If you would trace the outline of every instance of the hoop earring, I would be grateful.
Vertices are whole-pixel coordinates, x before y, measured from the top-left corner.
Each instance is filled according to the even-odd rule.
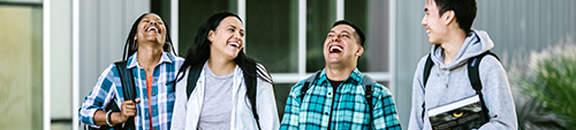
[[[132,50],[137,50],[138,48],[137,40],[135,40],[133,44],[135,46],[131,47],[134,49]]]

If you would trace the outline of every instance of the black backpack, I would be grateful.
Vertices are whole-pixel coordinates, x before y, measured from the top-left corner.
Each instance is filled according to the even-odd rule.
[[[489,50],[477,56],[473,57],[468,60],[468,76],[470,80],[471,85],[476,92],[479,96],[481,105],[482,105],[482,109],[485,110],[483,114],[483,119],[487,122],[489,118],[488,113],[489,111],[485,105],[485,100],[484,102],[482,91],[481,93],[482,87],[482,86],[479,74],[479,69],[480,61],[487,55],[491,55],[498,59],[499,60],[498,56]],[[429,54],[426,61],[425,66],[423,73],[423,86],[426,87],[427,82],[430,75],[431,68],[435,65],[434,64],[430,56],[432,54]],[[424,121],[425,107],[425,102],[423,102],[421,107],[422,107],[422,118]]]
[[[119,76],[121,80],[123,94],[124,96],[123,97],[125,101],[131,100],[133,101],[136,97],[136,89],[134,85],[133,75],[131,71],[127,69],[126,61],[118,61],[114,63],[117,69]],[[123,128],[121,124],[115,125],[111,127],[107,125],[102,125],[99,129],[88,127],[88,129],[93,130],[106,130],[110,129],[119,130],[135,130],[134,117],[130,117],[125,123]],[[105,107],[105,112],[111,111],[114,112],[120,112],[121,110],[118,106],[115,101],[115,96],[110,103]]]
[[[362,86],[365,91],[365,98],[368,103],[370,116],[370,123],[372,123],[373,117],[372,112],[373,110],[372,95],[374,87],[373,85],[375,82],[370,76],[366,75],[364,75]],[[320,70],[306,79],[302,88],[301,91],[300,101],[302,102],[307,92],[310,87],[310,84],[314,82],[317,77],[321,72],[321,70]]]
[[[244,79],[247,89],[247,95],[250,102],[251,103],[252,113],[256,121],[259,130],[260,129],[261,129],[259,122],[259,117],[256,110],[256,99],[257,75],[256,75],[252,75],[248,74],[248,71],[252,71],[256,74],[256,68],[257,68],[255,63],[249,62],[248,66],[246,66],[250,69],[247,69],[243,70]],[[202,65],[197,65],[190,68],[189,73],[187,87],[187,91],[188,99],[195,88],[196,86],[196,82],[197,82],[203,67]]]

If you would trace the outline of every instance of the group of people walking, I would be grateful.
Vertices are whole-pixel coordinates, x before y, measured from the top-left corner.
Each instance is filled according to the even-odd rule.
[[[328,32],[322,49],[326,66],[307,78],[300,81],[293,86],[287,99],[283,118],[279,119],[276,105],[272,78],[263,64],[247,56],[243,50],[246,44],[244,39],[245,31],[242,19],[236,14],[225,12],[215,14],[206,19],[196,32],[193,44],[182,58],[176,55],[167,26],[160,16],[153,13],[142,14],[133,24],[124,47],[124,55],[122,61],[111,64],[104,70],[79,110],[80,121],[92,129],[178,130],[182,129],[193,130],[232,129],[236,130],[339,129],[402,129],[392,95],[389,89],[361,73],[357,67],[358,58],[363,55],[366,37],[363,31],[354,24],[344,20],[336,21]],[[505,71],[496,56],[489,51],[494,45],[486,32],[470,29],[476,14],[476,0],[427,0],[424,10],[425,14],[422,23],[433,46],[429,55],[422,57],[414,74],[411,115],[407,128],[417,130],[439,129],[429,115],[430,110],[476,95],[480,95],[481,105],[486,112],[486,120],[478,126],[468,125],[464,129],[517,129],[517,124],[515,110]],[[468,66],[477,67],[479,81],[474,83],[469,73],[473,70]],[[476,90],[475,83],[480,84],[481,88]]]

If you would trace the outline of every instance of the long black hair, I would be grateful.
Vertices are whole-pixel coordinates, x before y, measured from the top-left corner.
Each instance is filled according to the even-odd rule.
[[[211,16],[205,21],[203,23],[198,30],[195,36],[194,44],[189,48],[185,56],[185,60],[183,64],[178,73],[177,80],[178,81],[182,80],[184,72],[189,68],[195,68],[203,66],[210,56],[210,44],[212,44],[207,38],[210,31],[215,31],[218,26],[223,19],[230,16],[235,17],[242,22],[241,18],[237,15],[229,12],[221,12],[223,13],[218,13]],[[264,68],[262,65],[255,60],[246,56],[243,49],[239,51],[237,56],[234,60],[237,65],[241,68],[246,76],[256,76],[262,79],[267,82],[272,83],[272,79],[268,72]],[[258,65],[256,64],[260,64],[254,71],[254,67],[248,67]]]
[[[154,13],[143,13],[145,14],[140,15],[133,24],[131,28],[125,43],[123,53],[123,60],[125,61],[137,51],[137,41],[133,39],[137,33],[138,26],[143,17],[149,14],[151,14],[158,15]],[[166,29],[166,34],[165,43],[162,48],[163,48],[163,51],[167,52],[172,55],[177,56],[172,45],[172,40],[171,40],[169,28],[167,23],[162,19],[162,23],[163,22]]]

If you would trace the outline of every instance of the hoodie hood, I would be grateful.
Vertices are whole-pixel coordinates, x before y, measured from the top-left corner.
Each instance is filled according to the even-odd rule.
[[[444,59],[442,54],[443,50],[439,44],[434,44],[431,50],[432,57],[431,58],[435,65],[440,65],[439,68],[446,68],[451,70],[459,67],[467,63],[468,59],[479,55],[493,48],[494,45],[488,34],[484,31],[476,30],[472,30],[471,34],[465,40],[457,55],[452,63],[448,65],[444,65],[443,60]]]

